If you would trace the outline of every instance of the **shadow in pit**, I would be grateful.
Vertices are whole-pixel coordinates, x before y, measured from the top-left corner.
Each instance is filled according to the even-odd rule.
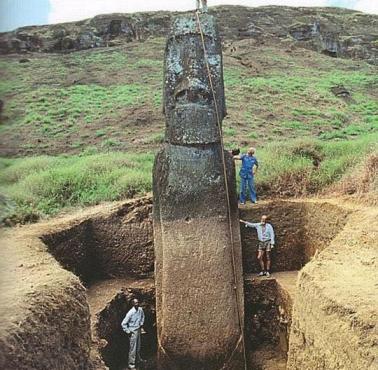
[[[152,220],[151,215],[152,205],[150,199],[142,199],[132,203],[127,203],[109,215],[94,217],[69,226],[65,229],[61,228],[41,237],[51,254],[60,262],[63,267],[81,278],[85,285],[91,286],[94,281],[116,278],[125,278],[132,276],[140,281],[152,274],[154,265]],[[247,276],[259,269],[256,257],[256,246],[257,240],[255,230],[242,227],[243,268],[246,275],[245,284],[245,326],[247,354],[250,361],[249,369],[285,369],[287,348],[290,326],[292,301],[285,291],[275,279],[258,279]],[[272,272],[282,271],[300,270],[311,258],[317,250],[322,251],[342,229],[347,220],[348,212],[328,203],[319,204],[308,202],[274,201],[240,209],[240,218],[258,222],[262,214],[270,215],[277,237],[276,247],[273,256]],[[155,358],[157,343],[156,333],[155,298],[154,288],[130,289],[130,285],[120,285],[116,294],[104,302],[103,308],[96,317],[93,335],[97,340],[95,351],[99,352],[103,360],[111,370],[121,370],[127,366],[128,348],[128,339],[121,329],[121,322],[130,307],[130,301],[134,296],[144,304],[147,334],[142,337],[142,356],[149,360],[144,369],[155,369]]]
[[[263,369],[277,370],[286,368],[288,345],[291,320],[291,313],[293,302],[293,298],[280,285],[275,278],[265,279],[261,279],[250,276],[244,279],[245,301],[245,339],[248,363],[248,368],[256,370]]]
[[[319,204],[307,202],[298,202],[276,201],[258,204],[248,208],[240,209],[240,218],[252,222],[259,222],[262,215],[265,214],[269,216],[270,222],[274,228],[276,236],[276,244],[271,254],[273,272],[282,271],[298,271],[308,262],[316,252],[324,250],[334,238],[342,229],[346,223],[348,214],[346,211],[333,205],[325,203]],[[260,268],[256,257],[257,251],[257,234],[254,229],[241,226],[241,235],[243,254],[243,270],[245,274],[259,272]]]
[[[142,338],[141,357],[146,361],[139,369],[151,370],[156,368],[156,360],[155,362],[157,347],[156,322],[155,299],[154,289],[127,289],[118,293],[97,316],[98,321],[95,326],[95,330],[96,334],[100,340],[105,340],[105,345],[99,348],[99,351],[103,360],[110,370],[122,370],[127,368],[129,345],[128,336],[123,331],[121,327],[121,323],[127,312],[132,306],[130,301],[134,298],[138,298],[145,313],[145,322],[144,327],[146,334],[142,334]]]

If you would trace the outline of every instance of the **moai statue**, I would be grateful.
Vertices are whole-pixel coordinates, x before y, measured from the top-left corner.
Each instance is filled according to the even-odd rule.
[[[196,0],[196,9],[199,10],[200,10],[200,3],[202,3],[202,12],[206,13],[208,11],[207,0]]]
[[[221,43],[214,18],[206,14],[199,14],[207,55],[206,59],[197,22],[197,14],[175,18],[168,38],[165,53],[164,106],[166,129],[164,148],[156,155],[153,174],[155,267],[158,343],[158,369],[163,370],[245,370],[245,362],[243,328],[244,324],[244,306],[240,234],[235,186],[234,164],[231,155],[222,149],[219,125],[226,114],[223,80]],[[229,202],[226,190],[226,180],[229,188]],[[226,172],[222,160],[225,154]],[[210,83],[209,73],[211,77],[214,94]],[[206,64],[208,60],[209,72]]]

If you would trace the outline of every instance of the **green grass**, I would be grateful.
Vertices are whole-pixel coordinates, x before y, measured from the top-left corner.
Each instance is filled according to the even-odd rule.
[[[295,196],[318,192],[335,182],[337,182],[348,169],[358,165],[365,158],[367,154],[378,150],[378,134],[369,134],[354,140],[346,140],[325,142],[320,140],[301,139],[283,142],[273,142],[268,144],[263,148],[257,151],[256,155],[260,164],[256,182],[257,188],[265,194],[286,195]],[[319,159],[319,166],[314,166],[314,160]],[[285,186],[289,189],[285,191]]]
[[[8,216],[20,220],[29,220],[45,215],[52,215],[67,207],[92,205],[104,201],[112,201],[143,194],[151,190],[151,179],[153,154],[142,154],[136,155],[116,153],[63,157],[42,156],[18,159],[1,159],[0,164],[1,172],[0,179],[1,191],[15,206]]]
[[[89,145],[94,145],[100,150],[109,150],[113,145],[103,141],[108,138],[113,140],[111,133],[118,132],[117,139],[123,146],[138,150],[142,141],[146,146],[157,144],[147,135],[160,129],[164,120],[161,114],[162,102],[164,38],[150,38],[144,42],[77,52],[64,55],[29,55],[30,63],[18,63],[19,58],[10,56],[0,62],[0,98],[4,100],[4,122],[0,126],[1,134],[18,155],[34,153],[56,153],[57,146],[61,153],[79,153]],[[317,137],[323,140],[344,139],[378,131],[377,75],[375,67],[365,63],[331,58],[312,52],[312,63],[308,64],[308,56],[292,55],[273,45],[260,46],[258,55],[252,50],[244,49],[241,59],[250,59],[258,69],[243,66],[238,59],[225,54],[224,63],[224,77],[228,117],[225,123],[225,143],[240,146],[246,141],[258,138],[260,145],[285,138],[290,139],[297,137]],[[347,103],[333,94],[331,88],[336,85],[343,85],[350,91],[352,100]],[[138,129],[126,134],[127,128],[134,127],[138,122]],[[144,124],[139,126],[139,116]],[[143,130],[149,125],[153,130]]]
[[[20,221],[34,220],[42,216],[53,215],[63,209],[78,206],[93,205],[103,201],[112,201],[143,194],[151,190],[153,154],[129,154],[116,152],[98,153],[96,148],[89,148],[79,156],[44,156],[25,158],[0,160],[0,190],[13,206],[8,209],[7,217]],[[349,169],[359,164],[367,154],[377,149],[378,135],[374,134],[351,140],[325,142],[320,140],[296,140],[270,143],[256,152],[260,165],[256,181],[260,195],[300,195],[316,192],[337,181]],[[314,158],[319,160],[319,165],[314,167]]]
[[[116,110],[137,104],[142,99],[146,92],[143,86],[134,84],[132,85],[110,86],[105,87],[96,85],[81,85],[55,89],[47,88],[41,88],[23,96],[25,113],[20,123],[26,125],[30,125],[42,128],[47,125],[53,130],[57,123],[62,122],[69,124],[82,120],[89,124],[108,113],[115,113]]]

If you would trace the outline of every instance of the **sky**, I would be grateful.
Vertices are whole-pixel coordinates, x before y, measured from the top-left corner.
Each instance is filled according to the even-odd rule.
[[[124,13],[141,11],[162,10],[189,10],[195,8],[195,0],[165,0],[161,1],[155,0],[0,0],[0,31],[6,31],[27,25],[37,25],[73,21],[88,18],[100,14],[120,12]],[[275,5],[300,6],[334,6],[352,9],[374,14],[378,14],[378,0],[208,0],[209,6],[225,4],[250,6]]]

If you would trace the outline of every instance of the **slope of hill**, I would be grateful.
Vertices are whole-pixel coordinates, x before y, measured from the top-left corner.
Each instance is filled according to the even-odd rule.
[[[0,155],[10,158],[1,160],[2,172],[0,183],[5,193],[15,201],[18,214],[49,214],[67,206],[117,199],[150,190],[150,172],[153,154],[164,139],[164,118],[161,112],[164,40],[162,36],[173,14],[159,12],[145,15],[108,15],[77,23],[42,27],[23,28],[22,32],[35,33],[43,37],[58,29],[66,29],[71,38],[90,24],[102,24],[108,31],[111,24],[120,24],[119,32],[108,37],[108,46],[65,53],[43,53],[43,41],[34,53],[2,55],[0,62],[1,135]],[[355,46],[371,63],[374,50],[373,29],[378,17],[340,9],[271,7],[247,8],[227,6],[216,8],[224,37],[224,60],[227,116],[223,123],[225,143],[228,148],[256,145],[264,164],[259,181],[259,189],[267,194],[294,195],[317,191],[337,180],[351,166],[355,165],[371,152],[377,139],[378,119],[378,100],[377,67],[363,60],[330,57],[337,56],[321,46],[327,35],[361,35]],[[137,40],[125,33],[126,19],[144,19],[148,26],[142,27]],[[43,155],[62,155],[66,157],[42,157],[25,160],[21,157]],[[314,30],[317,19],[324,32],[321,38]],[[127,154],[96,154],[110,151],[123,151]],[[366,50],[365,37],[370,39]],[[11,37],[9,32],[2,39]],[[298,186],[287,190],[293,184]]]
[[[131,150],[144,150],[156,147],[163,138],[164,120],[161,111],[164,42],[164,38],[151,38],[142,43],[135,42],[115,47],[81,51],[63,55],[31,53],[26,58],[17,55],[3,56],[0,62],[2,72],[0,90],[3,102],[0,153],[6,156],[40,154],[77,153],[89,146],[108,149]],[[344,138],[370,132],[377,128],[378,97],[377,68],[365,62],[334,58],[267,37],[262,42],[251,39],[229,42],[224,52],[225,80],[228,115],[224,122],[225,142],[232,146],[246,145],[251,143],[260,145],[268,141],[284,137],[316,136],[323,139]]]

